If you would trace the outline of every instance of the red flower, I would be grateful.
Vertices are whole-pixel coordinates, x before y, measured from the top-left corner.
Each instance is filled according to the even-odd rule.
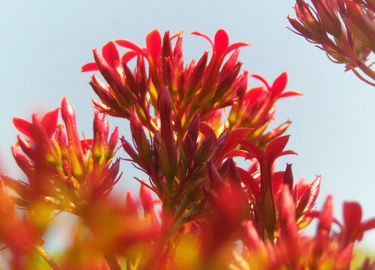
[[[17,163],[27,176],[29,184],[3,176],[5,181],[21,198],[20,202],[24,207],[38,199],[47,200],[59,209],[68,209],[74,213],[75,209],[71,209],[72,204],[77,207],[80,200],[89,200],[107,195],[118,180],[119,160],[111,164],[118,138],[118,132],[117,127],[108,140],[109,129],[106,115],[101,117],[96,113],[94,119],[94,140],[81,140],[79,135],[75,117],[75,112],[68,99],[64,98],[61,104],[61,114],[66,126],[57,123],[59,108],[46,114],[40,121],[34,113],[32,123],[19,118],[14,118],[14,123],[17,129],[31,139],[27,140],[18,135],[18,144],[12,147],[13,154]],[[82,197],[77,198],[77,194]]]
[[[260,220],[270,239],[274,239],[274,234],[276,227],[276,211],[274,193],[272,186],[272,166],[276,158],[284,155],[293,154],[297,154],[293,151],[283,151],[288,141],[289,136],[283,136],[273,140],[269,143],[264,151],[260,149],[257,145],[249,141],[241,141],[241,145],[248,151],[247,158],[256,158],[260,165],[260,173],[261,177],[260,184],[260,193],[257,198],[257,211]]]
[[[213,52],[215,56],[213,57],[218,57],[219,59],[223,58],[229,53],[234,50],[236,50],[241,47],[248,46],[249,46],[249,44],[244,42],[239,42],[229,45],[229,39],[228,35],[226,31],[222,29],[221,29],[216,32],[213,42],[207,35],[205,35],[199,32],[192,32],[193,35],[201,36],[202,37],[209,41],[212,46],[214,52]]]
[[[366,221],[362,222],[362,209],[359,203],[355,202],[344,202],[343,209],[343,213],[344,223],[343,223],[341,235],[343,243],[348,244],[355,241],[361,241],[363,237],[364,232],[375,228],[375,218],[370,219]]]

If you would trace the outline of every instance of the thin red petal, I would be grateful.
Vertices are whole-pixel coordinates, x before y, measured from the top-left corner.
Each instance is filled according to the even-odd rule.
[[[370,229],[375,229],[375,218],[371,218],[373,219],[367,220],[367,221],[363,223],[361,227],[363,231],[372,230]]]
[[[49,137],[53,137],[52,136],[56,130],[58,118],[59,111],[59,107],[55,109],[46,113],[41,121],[41,122]]]
[[[106,61],[110,67],[115,68],[118,66],[119,62],[119,54],[114,42],[110,41],[105,45],[103,46],[102,51],[103,57]]]
[[[255,88],[250,89],[246,94],[244,98],[248,103],[250,105],[251,105],[255,104],[258,100],[259,99],[263,98],[264,96],[267,92],[264,88],[265,87],[253,87]]]
[[[213,162],[208,162],[207,164],[208,174],[210,181],[214,189],[216,189],[223,185],[223,180],[221,176],[215,167],[212,163]]]
[[[278,156],[291,155],[298,155],[298,153],[292,150],[286,150],[288,151],[284,151]]]
[[[235,50],[241,47],[250,46],[252,45],[245,42],[238,42],[233,44],[232,44],[228,47],[227,52],[228,53],[233,50]]]
[[[123,65],[126,64],[132,59],[136,56],[139,55],[137,52],[133,51],[127,51],[126,54],[125,52],[121,58],[121,62]]]
[[[259,80],[260,81],[269,89],[270,89],[270,87],[266,80],[262,77],[261,76],[256,74],[252,74],[251,77],[252,77]]]
[[[173,39],[178,37],[182,35],[185,31],[183,30],[180,31],[174,34],[170,37],[170,40],[174,40]]]
[[[95,62],[92,62],[88,63],[82,66],[81,68],[81,72],[82,72],[98,71],[99,70],[97,64]]]
[[[273,83],[271,87],[272,95],[276,97],[277,96],[281,95],[282,91],[285,89],[287,81],[287,73],[285,72],[283,72],[280,76],[279,75]]]
[[[150,54],[152,59],[154,59],[154,61],[159,58],[161,51],[161,45],[162,43],[161,36],[158,30],[155,29],[155,30],[148,34],[146,38],[146,45],[147,49]]]
[[[310,210],[313,206],[317,198],[320,191],[321,177],[322,176],[317,176],[315,180],[311,183],[309,189],[310,187],[310,196],[307,205],[307,206]]]
[[[208,124],[200,122],[199,127],[199,131],[205,136],[206,136],[211,132],[213,132],[213,130]]]
[[[289,91],[285,92],[280,95],[279,94],[279,98],[283,98],[293,96],[303,96],[303,93],[296,91]]]
[[[83,139],[85,140],[81,140],[81,146],[84,153],[86,154],[89,149],[90,149],[93,144],[93,139]]]
[[[272,163],[276,158],[282,154],[285,147],[288,141],[290,136],[288,135],[286,136],[279,137],[271,141],[268,145],[265,151],[265,156],[268,162]]]
[[[279,215],[281,231],[281,235],[286,239],[292,243],[290,244],[296,244],[297,236],[297,232],[295,212],[295,205],[289,188],[287,185],[283,185],[281,189],[281,193],[279,201]]]
[[[137,215],[138,213],[137,206],[130,192],[127,192],[126,201],[126,211],[132,214],[136,214]]]
[[[249,153],[251,155],[256,158],[261,164],[264,160],[264,154],[262,150],[255,144],[249,141],[241,140],[240,143]]]
[[[31,123],[21,118],[15,117],[13,119],[13,124],[17,130],[26,136],[32,139],[33,139],[33,134],[32,127],[33,127]]]
[[[148,189],[147,189],[145,185],[141,184],[140,194],[140,198],[142,203],[142,205],[146,213],[151,213],[153,209],[153,203],[151,191]]]
[[[331,227],[333,220],[333,199],[332,195],[328,195],[324,204],[322,210],[319,214],[318,234],[319,234],[324,237],[328,238]]]
[[[247,152],[243,150],[234,150],[229,152],[224,156],[227,157],[241,157],[246,158],[246,157],[248,153],[249,152]]]
[[[208,41],[210,41],[208,42],[212,45],[213,49],[215,47],[213,41],[206,35],[196,31],[195,31],[190,34],[202,37]]]
[[[253,129],[249,128],[240,128],[235,130],[230,133],[229,134],[226,140],[227,141],[226,144],[224,152],[225,154],[229,151],[233,150],[238,144],[240,140],[244,140]]]
[[[362,218],[362,209],[359,203],[355,202],[344,202],[343,209],[343,217],[345,226],[349,231],[353,231],[359,228]]]
[[[144,50],[137,45],[129,41],[125,40],[115,40],[115,43],[120,46],[123,47],[130,49],[134,51],[143,56],[148,57]]]

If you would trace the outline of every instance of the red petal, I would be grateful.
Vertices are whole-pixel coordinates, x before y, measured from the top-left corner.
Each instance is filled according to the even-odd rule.
[[[241,168],[238,168],[238,172],[242,180],[247,186],[249,190],[255,198],[257,197],[260,192],[260,188],[258,182],[254,179],[250,173],[245,170]]]
[[[241,145],[252,155],[261,163],[264,161],[264,154],[262,150],[255,144],[249,141],[242,140],[241,142],[240,140]]]
[[[21,197],[26,200],[27,200],[32,196],[32,192],[29,184],[26,183],[21,181],[22,180],[16,180],[9,177],[5,175],[1,175],[2,182],[5,183],[6,186],[10,188],[14,191]]]
[[[190,34],[202,37],[208,41],[209,41],[209,42],[212,46],[214,49],[214,44],[210,38],[206,35],[196,31],[194,32],[193,32]]]
[[[117,68],[119,61],[119,54],[114,42],[110,41],[105,45],[103,46],[102,51],[103,56],[106,61],[110,67],[115,68]]]
[[[283,149],[284,149],[288,141],[290,136],[289,135],[285,136],[279,137],[271,141],[266,148],[265,152],[265,156],[267,160],[270,164],[279,156],[283,153]]]
[[[177,37],[181,36],[185,31],[183,30],[180,31],[174,34],[170,37],[170,40],[172,40]]]
[[[261,76],[256,74],[253,74],[250,76],[259,80],[269,89],[270,89],[270,87],[266,80],[262,77]]]
[[[205,136],[206,136],[211,132],[213,132],[213,130],[208,124],[200,122],[199,125],[199,131]]]
[[[319,216],[318,233],[322,235],[326,235],[327,238],[330,231],[333,220],[333,199],[332,195],[328,195],[324,204],[322,210],[319,214]]]
[[[315,180],[311,183],[309,189],[310,187],[310,195],[309,200],[307,204],[307,206],[310,210],[312,208],[316,200],[320,190],[321,178],[321,176],[317,176]]]
[[[123,65],[128,63],[131,59],[138,55],[139,54],[134,51],[129,51],[125,53],[124,53],[122,57],[121,58],[121,62]]]
[[[295,212],[295,206],[294,201],[290,192],[290,190],[287,185],[283,185],[281,189],[281,193],[279,201],[279,217],[281,230],[281,234],[286,240],[292,241],[291,244],[296,244],[295,242],[297,239],[297,232]]]
[[[227,154],[225,153],[232,150],[238,145],[239,141],[240,140],[244,140],[253,129],[251,128],[240,128],[235,130],[230,133],[229,134],[226,140],[227,140],[224,151],[224,154]]]
[[[251,221],[245,221],[242,226],[246,238],[245,239],[245,244],[250,248],[256,251],[262,250],[260,249],[263,248],[263,241],[259,236],[257,231],[255,227]]]
[[[222,186],[223,184],[223,180],[221,176],[215,167],[212,163],[213,162],[208,162],[207,164],[208,174],[210,181],[214,189],[216,189]]]
[[[281,190],[282,184],[283,186],[284,174],[285,174],[284,171],[277,171],[279,172],[274,172],[272,175],[272,189],[275,195],[275,200],[276,198],[276,194],[277,196],[280,194],[278,194]]]
[[[43,126],[46,131],[47,135],[51,138],[54,133],[56,130],[58,118],[59,110],[59,108],[57,108],[45,114],[41,122]]]
[[[132,214],[136,214],[136,215],[138,214],[137,207],[136,203],[135,203],[133,198],[130,192],[127,192],[126,201],[126,211]]]
[[[21,118],[15,117],[13,119],[13,124],[17,130],[23,134],[31,139],[33,139],[33,132],[32,127],[33,127],[31,123]]]
[[[129,41],[125,40],[115,40],[115,43],[120,46],[123,47],[130,49],[136,52],[141,55],[145,56],[147,58],[148,56],[142,48],[141,48],[137,45]]]
[[[229,39],[228,35],[225,30],[221,29],[216,32],[214,40],[215,46],[215,50],[219,55],[227,53],[227,51],[229,44]]]
[[[224,156],[227,157],[241,157],[246,158],[246,157],[248,153],[246,151],[242,150],[234,150],[229,152]]]
[[[251,46],[252,45],[245,42],[238,42],[236,43],[235,43],[229,46],[227,50],[227,54],[228,53],[233,50],[235,50],[241,47],[247,46]]]
[[[257,87],[250,89],[246,94],[244,98],[248,103],[250,105],[252,105],[259,101],[257,100],[263,98],[264,96],[267,92],[263,87]]]
[[[99,70],[96,63],[95,62],[91,62],[89,63],[88,63],[82,66],[81,68],[81,72],[97,71]]]
[[[279,156],[290,155],[298,155],[298,153],[292,150],[286,150],[288,151],[284,151],[278,156],[281,157]]]
[[[373,219],[368,220],[361,225],[363,226],[361,226],[363,231],[372,230],[370,229],[375,229],[375,218],[371,218]]]
[[[86,154],[87,152],[91,147],[93,143],[93,139],[85,139],[80,141],[81,145],[81,146],[84,153]]]
[[[161,36],[158,30],[155,29],[155,30],[148,34],[146,38],[146,45],[147,49],[150,54],[152,59],[155,61],[159,58],[161,51]]]
[[[248,135],[253,129],[254,128],[239,128],[234,130],[229,134],[228,139],[245,139]]]
[[[153,208],[153,204],[152,195],[150,190],[146,189],[145,185],[141,184],[140,196],[143,207],[146,213],[148,213],[152,212]]]
[[[293,96],[303,96],[303,93],[296,91],[289,91],[285,92],[280,95],[279,94],[279,98],[283,98]]]
[[[359,203],[355,202],[344,202],[343,209],[343,215],[345,227],[351,232],[359,228],[362,218],[362,209]]]
[[[276,79],[273,83],[271,87],[271,91],[273,96],[279,96],[285,88],[286,87],[287,79],[287,73],[285,72],[278,77]]]

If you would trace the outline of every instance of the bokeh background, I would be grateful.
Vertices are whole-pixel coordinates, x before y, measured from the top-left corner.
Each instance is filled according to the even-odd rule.
[[[288,71],[288,88],[303,92],[305,96],[286,99],[278,102],[277,124],[289,119],[293,122],[287,133],[292,135],[287,148],[298,151],[299,157],[286,157],[279,162],[280,169],[285,167],[285,162],[292,162],[295,179],[303,177],[308,181],[312,181],[318,173],[322,175],[322,187],[318,206],[322,205],[326,195],[330,193],[334,195],[335,215],[341,220],[341,205],[344,200],[357,200],[363,205],[365,218],[375,216],[375,89],[363,83],[350,73],[344,73],[344,67],[329,62],[324,53],[289,30],[286,16],[294,13],[292,0],[276,1],[235,0],[229,1],[219,0],[139,0],[135,1],[121,0],[82,0],[38,1],[22,0],[0,1],[0,170],[18,178],[23,177],[16,167],[8,147],[15,142],[17,132],[11,124],[12,116],[29,118],[32,112],[39,111],[44,112],[59,106],[62,96],[68,96],[76,109],[79,127],[86,137],[92,137],[91,127],[93,112],[91,98],[96,97],[88,84],[89,74],[80,72],[80,68],[84,63],[92,61],[92,48],[100,48],[108,41],[114,39],[129,39],[143,46],[146,34],[156,28],[163,32],[168,29],[174,32],[185,30],[185,55],[187,60],[200,57],[203,51],[210,48],[208,43],[200,38],[188,35],[193,31],[199,31],[212,37],[217,29],[224,28],[229,34],[232,42],[243,41],[251,43],[252,47],[242,49],[240,56],[244,68],[261,75],[271,82],[283,71]],[[62,215],[49,235],[48,249],[57,250],[65,245],[71,221],[69,217]],[[115,192],[122,193],[126,190],[137,192],[136,181],[132,178],[140,174],[130,165],[123,164],[124,176]],[[122,134],[130,139],[127,120],[110,118],[111,127],[119,126]],[[366,234],[363,244],[368,249],[375,249],[375,232]],[[251,86],[257,81],[249,80]]]

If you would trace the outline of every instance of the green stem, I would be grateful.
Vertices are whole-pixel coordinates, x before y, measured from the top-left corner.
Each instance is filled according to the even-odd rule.
[[[60,270],[60,268],[55,262],[49,255],[45,249],[42,246],[38,245],[35,248],[37,252],[49,265],[53,270]]]

